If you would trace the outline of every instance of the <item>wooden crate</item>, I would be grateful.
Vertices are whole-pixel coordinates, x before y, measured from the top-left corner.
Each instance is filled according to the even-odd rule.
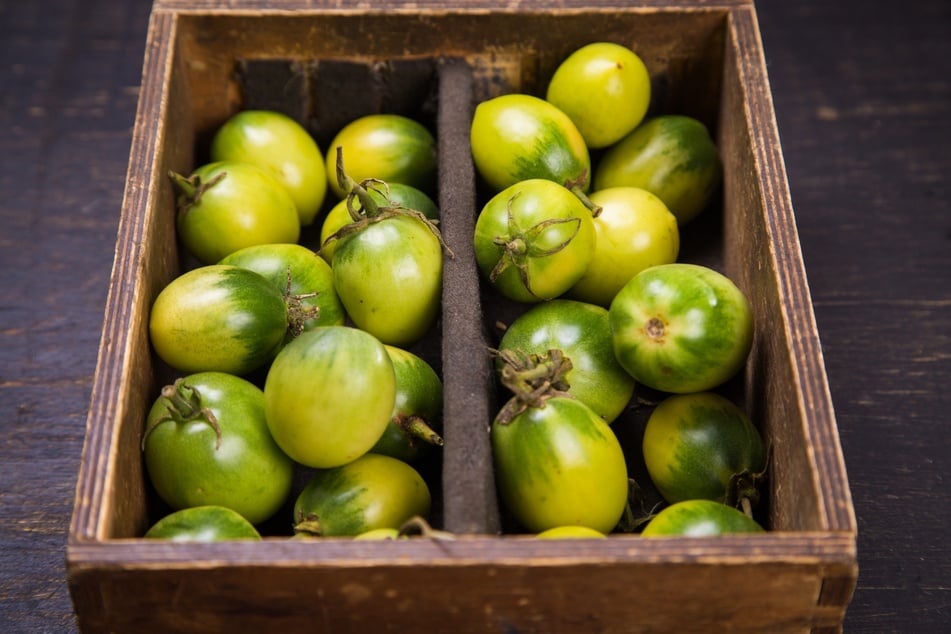
[[[253,1],[157,0],[152,14],[125,195],[68,547],[68,579],[79,623],[83,631],[248,631],[603,632],[669,631],[838,632],[856,581],[856,526],[777,133],[755,10],[750,2],[576,0],[345,3],[328,0]],[[440,158],[439,195],[445,238],[457,256],[446,264],[443,312],[437,336],[423,345],[441,370],[445,386],[445,447],[433,475],[438,527],[456,533],[456,539],[359,542],[342,539],[302,541],[274,535],[259,543],[172,544],[139,538],[156,513],[138,448],[145,414],[165,377],[148,346],[148,310],[159,290],[186,266],[174,239],[174,194],[165,175],[169,169],[185,172],[200,162],[211,132],[236,110],[265,106],[286,111],[308,126],[320,143],[348,119],[377,109],[416,115],[437,132]],[[470,237],[480,196],[469,152],[467,127],[477,100],[511,91],[538,92],[558,62],[575,48],[598,39],[628,44],[641,55],[653,76],[653,111],[695,115],[713,129],[726,167],[721,199],[683,232],[682,259],[710,264],[728,273],[751,298],[757,325],[753,350],[744,373],[729,386],[773,446],[763,520],[770,530],[762,535],[683,539],[615,535],[605,540],[543,541],[501,533],[487,430],[497,404],[485,351],[495,335],[487,316],[498,307],[477,277]],[[636,441],[645,412],[634,404],[619,427]]]

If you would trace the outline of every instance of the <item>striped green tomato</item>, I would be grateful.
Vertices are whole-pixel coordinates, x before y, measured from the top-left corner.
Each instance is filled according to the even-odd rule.
[[[628,186],[646,189],[660,198],[677,218],[680,225],[689,222],[708,206],[722,179],[722,166],[717,148],[704,124],[696,119],[682,115],[662,115],[648,119],[607,150],[596,167],[594,177],[594,188],[598,190],[613,187]]]
[[[569,187],[576,186],[582,191],[587,191],[590,185],[591,167],[589,153],[581,133],[566,114],[547,101],[525,94],[507,94],[483,101],[476,106],[470,130],[471,149],[476,168],[485,181],[497,192],[522,181],[542,178]]]
[[[357,536],[380,528],[398,529],[409,519],[417,516],[427,518],[431,509],[431,495],[425,480],[413,467],[395,458],[371,453],[336,468],[318,470],[299,495],[294,506],[295,532],[317,536]]]
[[[387,345],[386,350],[393,364],[396,380],[396,396],[392,416],[383,434],[371,450],[371,452],[390,456],[411,463],[424,455],[435,445],[442,445],[442,439],[436,430],[441,424],[443,389],[441,379],[431,365],[421,357],[405,349]]]
[[[333,285],[333,275],[329,264],[310,249],[298,243],[258,245],[245,248],[226,256],[220,263],[248,269],[258,273],[273,283],[282,292],[292,297],[305,296],[299,299],[301,309],[293,315],[290,336],[319,326],[330,325],[344,325],[345,311]]]
[[[737,533],[756,533],[764,531],[763,527],[752,518],[737,509],[718,502],[703,499],[683,501],[664,508],[648,522],[641,533],[643,537],[681,536],[690,537],[706,537]]]
[[[271,361],[283,342],[288,328],[289,313],[283,295],[274,284],[256,272],[237,266],[214,264],[193,269],[172,280],[156,297],[150,315],[150,338],[157,355],[170,366],[184,373],[215,370],[244,376]]]
[[[584,526],[603,533],[611,532],[620,520],[628,499],[628,479],[625,458],[620,444],[610,427],[591,409],[574,397],[554,396],[545,400],[544,407],[530,406],[506,423],[497,418],[490,427],[496,479],[503,505],[526,530],[536,533],[560,526]]]
[[[711,391],[670,396],[655,407],[646,423],[642,444],[645,465],[653,483],[665,500],[672,503],[690,499],[705,499],[733,504],[745,497],[752,502],[757,501],[756,477],[765,467],[765,448],[759,432],[744,412],[730,400]]]
[[[389,183],[401,183],[412,186],[429,194],[434,193],[437,172],[436,143],[432,133],[419,122],[401,115],[384,113],[364,116],[351,122],[338,132],[328,147],[325,157],[325,169],[329,179],[331,188],[338,198],[344,198],[347,193],[342,187],[335,176],[337,172],[337,148],[342,146],[347,172],[354,181],[360,182],[368,178],[380,179]]]
[[[203,372],[187,376],[164,388],[148,413],[142,443],[148,477],[161,499],[174,509],[213,505],[231,508],[254,525],[271,517],[286,500],[291,491],[294,462],[274,443],[265,420],[263,393],[257,386],[244,379],[220,372]]]
[[[196,542],[201,543],[238,540],[261,541],[261,535],[254,526],[238,513],[225,507],[211,505],[188,508],[173,512],[157,521],[147,531],[143,537],[150,539],[163,539],[176,542]]]
[[[263,110],[245,110],[235,114],[219,128],[212,139],[210,154],[213,161],[226,160],[252,164],[266,171],[278,181],[289,194],[295,205],[301,226],[312,224],[323,203],[328,185],[323,154],[317,144],[304,127],[291,117],[275,111]]]
[[[589,406],[608,423],[613,422],[626,407],[635,389],[635,382],[618,363],[614,355],[607,308],[567,299],[557,299],[535,305],[520,315],[508,326],[499,343],[499,350],[520,350],[525,353],[543,354],[557,348],[570,360],[572,368],[564,377],[570,386],[568,392]],[[504,362],[500,359],[497,363],[499,367]]]
[[[477,217],[473,239],[477,264],[483,275],[500,293],[516,301],[533,303],[558,297],[572,287],[585,272],[593,256],[596,236],[591,212],[570,190],[552,181],[543,179],[530,179],[508,187],[490,198]]]
[[[728,277],[708,267],[685,263],[670,263],[648,268],[634,276],[617,294],[610,306],[609,313],[615,354],[621,365],[639,382],[654,389],[674,393],[707,391],[723,383],[735,375],[745,362],[751,348],[754,325],[750,305],[744,294]]]

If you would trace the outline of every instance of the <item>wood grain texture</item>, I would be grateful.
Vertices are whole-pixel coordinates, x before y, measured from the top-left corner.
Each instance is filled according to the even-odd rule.
[[[846,632],[941,632],[951,618],[951,554],[944,535],[951,520],[948,487],[951,335],[947,313],[951,300],[951,224],[947,198],[949,118],[951,107],[948,66],[951,17],[943,0],[921,0],[896,13],[894,4],[810,0],[796,3],[764,2],[758,9],[790,186],[858,520],[860,576],[845,622]],[[68,632],[76,629],[62,564],[112,257],[136,103],[149,3],[97,0],[47,0],[42,3],[0,3],[0,243],[0,520],[0,631]]]

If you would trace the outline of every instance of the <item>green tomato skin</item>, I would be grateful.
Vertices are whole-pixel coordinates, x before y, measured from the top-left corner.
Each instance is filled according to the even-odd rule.
[[[332,271],[328,263],[310,249],[298,244],[270,244],[248,247],[227,256],[220,263],[248,269],[261,275],[273,283],[279,291],[293,295],[317,294],[302,300],[303,306],[315,308],[319,311],[317,315],[303,323],[304,330],[327,325],[343,325],[346,317],[343,306],[334,288]]]
[[[634,393],[635,382],[617,361],[614,355],[608,311],[603,307],[567,299],[555,299],[532,307],[520,315],[508,326],[499,343],[499,350],[520,350],[526,353],[542,354],[552,349],[560,349],[571,362],[572,368],[565,377],[569,385],[569,393],[590,407],[610,425],[621,413]],[[503,361],[497,360],[497,368],[501,368]]]
[[[744,364],[751,349],[754,325],[750,305],[742,291],[726,276],[708,267],[685,263],[672,263],[649,268],[636,275],[618,292],[609,309],[609,314],[615,354],[621,365],[640,383],[658,390],[673,393],[683,393],[707,391],[723,383],[735,375]]]
[[[238,513],[225,507],[211,505],[188,508],[176,511],[160,519],[148,529],[144,537],[150,539],[163,539],[176,542],[208,543],[212,542],[242,540],[261,541],[261,535],[254,526]]]
[[[408,346],[420,340],[435,324],[441,305],[442,279],[442,246],[439,240],[425,224],[417,218],[401,215],[370,224],[359,231],[345,236],[339,241],[334,252],[332,267],[335,287],[347,313],[356,326],[372,334],[384,343],[399,346]]]
[[[736,475],[744,473],[751,474],[759,472],[764,468],[765,454],[763,442],[758,431],[743,411],[728,399],[712,392],[702,392],[668,397],[655,407],[647,422],[642,443],[644,461],[652,481],[664,499],[671,503],[692,499],[703,499],[720,502],[727,501],[731,479]]]
[[[252,164],[266,171],[282,185],[294,202],[300,225],[312,224],[323,203],[327,189],[327,177],[323,154],[317,144],[304,127],[290,117],[278,112],[263,110],[245,110],[235,114],[219,128],[212,140],[210,154],[213,161],[234,161]]]
[[[208,185],[197,200],[179,207],[177,218],[177,232],[185,248],[204,264],[214,263],[236,250],[258,244],[296,242],[300,236],[300,223],[294,203],[285,189],[270,175],[256,166],[240,162],[226,161],[206,164],[196,169],[191,176]]]
[[[259,388],[244,379],[220,372],[204,372],[186,376],[182,383],[198,392],[201,407],[211,411],[220,429],[220,439],[206,419],[193,416],[183,421],[165,420],[170,414],[171,403],[164,395],[157,398],[147,416],[146,429],[159,421],[144,439],[144,458],[150,481],[158,494],[170,507],[177,510],[200,506],[224,506],[240,514],[252,524],[258,524],[272,516],[288,497],[292,486],[293,463],[271,439],[264,413],[264,396]]]
[[[557,68],[548,85],[545,99],[568,115],[578,128],[589,148],[604,148],[618,141],[637,126],[644,117],[650,104],[651,86],[648,70],[639,56],[627,47],[608,42],[597,42],[582,47],[571,54]]]
[[[763,527],[753,519],[736,509],[721,503],[707,500],[687,500],[665,507],[646,525],[641,533],[643,537],[681,536],[688,537],[706,537],[737,533],[757,533],[764,532]]]
[[[430,131],[419,122],[403,116],[392,114],[373,114],[356,119],[344,127],[331,142],[325,156],[325,169],[328,176],[331,189],[338,198],[344,198],[347,193],[340,186],[337,180],[337,146],[342,147],[345,171],[356,183],[368,178],[379,179],[391,184],[398,183],[409,185],[429,194],[434,192],[437,172],[436,141]]]
[[[548,529],[537,534],[535,538],[542,539],[602,539],[607,536],[600,532],[585,526],[560,526]]]
[[[266,420],[272,435],[279,446],[297,462],[312,468],[332,468],[351,462],[366,453],[378,441],[390,419],[396,397],[396,382],[392,363],[382,343],[370,334],[347,326],[326,326],[305,332],[284,346],[269,368],[264,387]]]
[[[395,458],[370,453],[337,468],[316,471],[295,502],[294,513],[295,524],[300,531],[302,522],[316,522],[317,526],[311,525],[306,531],[322,536],[356,536],[378,529],[398,529],[413,516],[428,517],[431,509],[431,494],[425,481],[413,467]]]
[[[170,366],[183,373],[218,371],[239,375],[245,375],[263,366],[272,359],[282,344],[288,328],[288,310],[281,292],[269,281],[257,273],[237,266],[214,264],[191,270],[174,279],[160,292],[152,306],[150,318],[150,338],[157,355]]]
[[[628,498],[628,476],[623,451],[611,428],[587,406],[574,398],[558,396],[546,400],[544,408],[530,407],[507,424],[496,421],[490,426],[496,477],[501,499],[505,507],[526,530],[536,533],[559,526],[584,526],[606,534],[612,531],[621,517]]]
[[[442,411],[443,389],[441,379],[430,364],[412,352],[393,346],[386,345],[386,350],[393,364],[396,381],[396,396],[392,416],[383,434],[370,452],[391,456],[410,464],[429,452],[433,445],[408,433],[399,423],[411,417],[419,417],[431,428],[439,427]]]
[[[523,181],[533,179],[546,179],[565,186],[575,182],[585,193],[590,186],[591,166],[589,153],[583,137],[569,117],[547,101],[525,94],[508,94],[483,101],[476,106],[470,132],[471,150],[477,171],[496,192]]]
[[[491,283],[501,294],[518,302],[535,303],[555,298],[569,290],[583,275],[593,256],[596,237],[592,214],[577,196],[563,186],[545,179],[531,179],[508,187],[491,198],[482,209],[476,221],[474,236],[474,246],[478,266],[486,280],[506,253],[505,243],[524,242],[523,256],[519,256],[525,267],[526,284],[516,266],[509,266]],[[532,228],[550,220],[562,221],[535,232]],[[563,244],[567,245],[552,253]]]
[[[385,196],[380,187],[371,187],[367,190],[371,197],[380,205],[391,204],[400,205],[420,212],[426,217],[432,220],[439,220],[439,211],[434,201],[426,194],[417,188],[400,183],[387,184]],[[344,198],[334,205],[325,217],[321,227],[320,238],[321,249],[319,254],[330,264],[338,240],[329,240],[336,232],[353,221],[348,210],[347,202]],[[356,211],[363,211],[359,201],[357,198],[353,202]]]
[[[647,120],[607,150],[597,166],[594,176],[594,190],[623,186],[628,186],[646,189],[660,198],[677,218],[681,226],[693,219],[708,206],[722,179],[722,166],[717,148],[705,126],[697,120],[683,115],[662,115]]]
[[[568,295],[575,299],[608,307],[619,290],[637,273],[652,266],[676,262],[679,253],[680,238],[677,220],[658,197],[645,190],[631,187],[616,187],[593,192],[589,197],[591,202],[601,207],[602,211],[594,220],[596,235],[594,255],[582,278],[569,290]]]

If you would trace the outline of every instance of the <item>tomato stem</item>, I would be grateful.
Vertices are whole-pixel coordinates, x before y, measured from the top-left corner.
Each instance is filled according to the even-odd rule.
[[[412,439],[419,439],[433,445],[440,446],[444,446],[444,439],[421,417],[414,414],[409,416],[397,416],[395,419],[396,424]]]
[[[168,175],[173,185],[179,192],[176,203],[180,213],[185,214],[195,205],[199,203],[204,192],[218,184],[227,176],[227,172],[222,171],[216,175],[209,181],[203,182],[198,174],[194,174],[188,177],[170,170]]]
[[[186,384],[184,378],[178,378],[173,384],[164,386],[161,391],[161,395],[166,401],[166,415],[150,423],[142,434],[141,447],[144,452],[147,437],[161,424],[167,422],[182,424],[195,421],[203,421],[213,428],[216,434],[216,450],[220,448],[221,438],[221,431],[220,426],[213,412],[208,408],[203,406],[199,390]]]
[[[520,350],[493,350],[492,353],[501,358],[504,364],[500,373],[500,379],[503,385],[513,392],[513,396],[503,407],[496,419],[501,424],[508,424],[516,416],[530,407],[543,408],[547,399],[557,396],[566,396],[569,385],[565,377],[572,368],[571,360],[559,349],[552,349],[543,354],[527,353]]]
[[[582,203],[591,211],[593,218],[597,218],[602,212],[602,207],[594,203],[587,195],[584,190],[585,185],[587,181],[587,170],[583,170],[577,178],[565,180],[564,186],[577,196]]]

